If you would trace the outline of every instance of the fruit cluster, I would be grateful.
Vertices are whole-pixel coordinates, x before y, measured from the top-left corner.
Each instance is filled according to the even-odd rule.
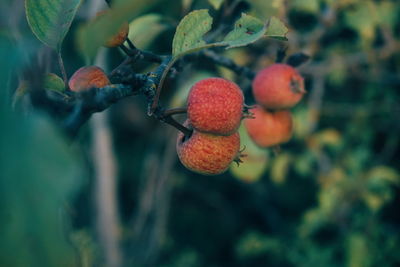
[[[289,109],[296,105],[301,99],[305,93],[304,86],[304,81],[301,75],[291,66],[284,64],[274,64],[258,72],[252,84],[253,94],[257,104],[252,111],[254,115],[254,119],[245,120],[245,126],[249,135],[257,145],[264,148],[278,145],[289,141],[292,135],[293,129],[292,115]]]
[[[237,131],[240,125],[243,115],[244,97],[240,88],[234,83],[225,79],[219,78],[208,78],[200,81],[193,85],[189,93],[187,104],[187,114],[188,118],[184,125],[192,130],[190,137],[179,132],[177,140],[177,150],[178,156],[183,165],[194,172],[207,175],[215,175],[226,171],[232,161],[240,161],[240,137]]]
[[[242,119],[246,116],[244,112],[244,97],[242,91],[234,82],[221,78],[208,78],[195,83],[190,90],[187,102],[187,119],[184,126],[190,130],[190,134],[179,133],[177,140],[177,155],[184,166],[195,172],[207,175],[214,175],[222,173],[227,170],[232,161],[240,162],[240,137],[237,131]],[[252,118],[245,120],[245,126],[249,135],[256,144],[261,147],[269,147],[278,145],[286,142],[291,138],[293,129],[292,117],[289,109],[299,102],[305,92],[303,79],[293,67],[283,64],[274,64],[258,72],[252,84],[253,93],[257,104],[252,110]],[[95,87],[99,88],[111,84],[103,70],[95,66],[86,66],[76,71],[69,81],[70,91],[79,92]]]

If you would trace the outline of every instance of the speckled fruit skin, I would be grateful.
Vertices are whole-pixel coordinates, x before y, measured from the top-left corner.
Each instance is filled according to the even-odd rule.
[[[290,108],[297,104],[302,98],[305,92],[304,87],[304,78],[292,67],[285,64],[274,64],[259,71],[253,81],[252,88],[254,97],[257,103],[268,109],[285,109]]]
[[[267,111],[260,106],[256,106],[253,110],[252,108],[251,111],[254,115],[253,119],[249,118],[244,121],[245,127],[249,135],[254,142],[259,146],[264,148],[273,146],[285,143],[290,140],[293,130],[293,125],[292,116],[289,110],[275,111]]]
[[[105,47],[109,47],[110,48],[119,46],[124,43],[129,33],[129,24],[128,22],[124,22],[121,26],[117,34],[116,34],[109,39],[104,45]],[[97,17],[101,16],[107,12],[107,10],[102,10],[104,11],[100,11],[96,14],[96,18]]]
[[[88,66],[80,68],[76,71],[70,79],[68,84],[71,91],[78,92],[84,91],[93,87],[100,88],[110,84],[110,82],[108,78],[102,69],[96,66]]]
[[[180,160],[183,165],[190,170],[205,175],[216,175],[225,172],[228,168],[230,164],[236,157],[239,153],[240,145],[240,137],[238,132],[228,136],[219,136],[211,134],[203,133],[193,130],[192,134],[187,140],[181,132],[178,135],[176,149],[177,147],[177,153]]]
[[[241,89],[234,83],[228,80],[221,78],[206,78],[193,85],[189,93],[187,104],[187,113],[193,127],[198,131],[220,135],[229,135],[235,132],[240,125],[243,114],[243,108],[244,98]]]

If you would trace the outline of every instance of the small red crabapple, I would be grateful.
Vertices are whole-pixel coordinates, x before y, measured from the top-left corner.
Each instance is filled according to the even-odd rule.
[[[200,132],[194,129],[190,136],[186,136],[181,132],[178,133],[177,143],[176,147],[178,156],[182,164],[191,171],[205,175],[216,175],[225,172],[228,168],[231,162],[237,159],[240,153],[240,137],[238,132],[228,136],[221,136]],[[184,124],[188,126],[188,121]]]
[[[304,79],[292,66],[285,64],[278,64],[278,63],[267,67],[258,72],[252,83],[252,88],[254,97],[257,103],[261,105],[265,108],[274,110],[291,108],[301,100],[305,92],[304,85]]]
[[[254,118],[250,119],[246,119],[244,122],[246,130],[253,141],[259,146],[264,148],[273,146],[285,143],[290,140],[293,130],[293,126],[292,117],[290,111],[286,110],[276,111],[268,111],[264,109],[260,106],[256,106],[255,108],[250,111],[253,113]]]
[[[68,84],[71,91],[78,92],[84,91],[94,87],[100,88],[110,84],[110,82],[107,76],[102,69],[96,66],[87,66],[81,68],[77,70],[69,80]]]
[[[206,78],[194,84],[189,93],[187,104],[187,114],[192,126],[198,131],[206,133],[210,133],[220,135],[230,135],[236,131],[240,125],[243,114],[244,97],[242,91],[234,82],[221,78]]]

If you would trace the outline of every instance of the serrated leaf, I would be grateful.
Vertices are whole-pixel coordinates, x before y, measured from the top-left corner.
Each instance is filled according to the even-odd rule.
[[[97,53],[98,49],[111,37],[119,30],[122,24],[135,18],[139,14],[159,1],[160,0],[150,0],[146,1],[117,1],[108,11],[98,18],[92,20],[79,28],[77,32],[77,43],[79,51],[89,60],[93,59]]]
[[[267,26],[260,20],[244,13],[242,13],[241,19],[237,20],[232,31],[228,33],[223,42],[224,42],[229,46],[226,48],[230,48],[244,46],[254,42],[263,37],[267,30]]]
[[[208,0],[208,1],[210,4],[215,10],[219,10],[224,1],[225,0]]]
[[[51,1],[45,0],[25,0],[26,16],[30,27],[33,32],[41,42],[54,49],[60,51],[62,42],[70,27],[79,6],[80,6],[81,0],[55,0]]]
[[[288,33],[288,29],[282,21],[275,17],[271,17],[268,23],[268,26],[265,35],[271,38],[277,39],[279,40],[283,40],[287,41],[286,34]]]
[[[176,57],[188,51],[203,47],[207,44],[202,38],[211,28],[213,20],[209,14],[207,9],[200,10],[196,10],[191,12],[182,19],[179,24],[177,28],[173,39],[172,50],[172,56]]]

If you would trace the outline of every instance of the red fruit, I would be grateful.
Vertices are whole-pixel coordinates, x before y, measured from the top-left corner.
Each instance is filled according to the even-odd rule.
[[[253,94],[257,103],[268,109],[284,109],[291,108],[299,102],[305,93],[303,77],[291,66],[284,64],[274,64],[258,72],[252,84]]]
[[[290,140],[292,135],[293,127],[292,117],[290,111],[286,110],[278,111],[268,111],[264,110],[261,106],[257,106],[250,111],[254,114],[254,119],[247,119],[244,121],[246,129],[248,133],[251,138],[258,146],[263,147],[268,147],[284,143]]]
[[[100,88],[110,84],[110,82],[107,76],[102,69],[96,66],[86,66],[88,67],[83,67],[77,70],[70,79],[68,84],[70,89],[75,92],[80,92],[89,89],[93,87]]]
[[[214,175],[222,173],[226,171],[233,160],[238,156],[240,147],[240,137],[237,132],[228,136],[219,136],[207,133],[203,133],[193,130],[191,137],[185,137],[183,133],[179,132],[177,140],[177,150],[178,156],[182,164],[187,168],[195,172],[205,175]]]
[[[115,47],[119,46],[124,43],[125,39],[126,40],[129,33],[129,24],[128,22],[124,22],[119,29],[117,33],[110,38],[108,40],[104,45],[104,46],[109,47]],[[99,11],[96,15],[96,17],[99,17],[103,15],[108,11],[106,10],[102,11]]]
[[[187,114],[192,126],[198,131],[220,135],[229,135],[235,132],[240,125],[243,113],[243,106],[244,98],[241,89],[234,83],[228,80],[221,78],[208,78],[200,81],[193,85],[188,96],[188,101]]]

